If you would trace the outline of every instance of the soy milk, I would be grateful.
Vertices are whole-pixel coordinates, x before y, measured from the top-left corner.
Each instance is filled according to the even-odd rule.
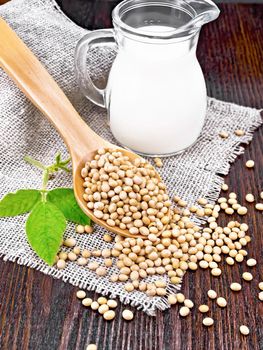
[[[198,34],[190,38],[180,38],[175,42],[160,44],[148,42],[141,42],[125,36],[119,44],[118,53],[111,70],[106,91],[106,102],[108,110],[111,130],[117,140],[123,145],[133,150],[143,154],[159,155],[180,152],[195,142],[201,131],[204,121],[206,110],[206,88],[202,72],[195,54]],[[148,31],[152,35],[156,33],[160,35],[174,29],[169,27],[159,26],[149,26],[139,28]]]

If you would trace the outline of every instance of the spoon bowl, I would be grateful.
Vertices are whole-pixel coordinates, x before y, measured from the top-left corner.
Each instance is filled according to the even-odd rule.
[[[114,148],[119,150],[132,161],[136,158],[141,158],[139,155],[110,143],[105,140],[98,135],[83,121],[66,96],[48,72],[29,49],[4,20],[0,18],[0,66],[14,81],[20,89],[57,129],[66,144],[71,155],[73,170],[73,182],[75,197],[82,211],[96,223],[110,231],[125,237],[137,237],[146,238],[146,236],[130,234],[128,230],[123,230],[116,226],[114,227],[109,226],[106,222],[95,217],[92,211],[87,206],[87,202],[83,199],[84,189],[83,184],[84,180],[81,176],[81,170],[87,161],[94,159],[96,151],[101,148]]]
[[[127,237],[138,238],[142,238],[146,239],[148,237],[138,234],[130,234],[126,228],[125,230],[121,229],[117,226],[113,227],[108,225],[106,221],[96,218],[92,210],[87,207],[87,202],[83,199],[84,189],[83,184],[84,180],[81,175],[81,171],[87,161],[91,161],[94,157],[96,153],[97,149],[92,152],[88,153],[81,161],[76,162],[76,166],[73,165],[73,184],[75,196],[78,203],[83,212],[88,216],[96,223],[110,231],[122,236]],[[141,157],[136,154],[132,152],[109,143],[99,146],[99,148],[113,148],[117,150],[121,151],[124,156],[128,156],[130,160],[134,160],[136,158]],[[156,235],[159,236],[161,231]],[[158,174],[159,179],[161,179]]]

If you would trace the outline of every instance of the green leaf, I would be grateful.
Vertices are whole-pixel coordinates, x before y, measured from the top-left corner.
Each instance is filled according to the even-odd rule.
[[[25,161],[34,166],[40,168],[38,169],[45,170],[46,168],[44,164],[43,164],[39,161],[30,157],[31,156],[25,156],[24,159]]]
[[[10,216],[14,216],[26,213],[26,212],[31,211],[34,206],[35,206],[37,202],[41,200],[41,195],[40,191],[32,189],[22,189],[14,193],[10,193],[5,196],[0,202],[0,217]]]
[[[53,204],[49,202],[39,202],[33,209],[28,218],[26,224],[26,230],[28,241],[33,250],[37,253],[37,255],[50,265],[53,265],[57,253],[62,242],[63,234],[66,228],[66,220],[62,212]]]
[[[47,196],[47,200],[51,202],[59,208],[63,213],[66,219],[75,223],[83,225],[90,225],[91,221],[89,217],[85,215],[78,205],[78,204],[75,198],[73,189],[67,188],[60,188],[49,191]]]
[[[56,154],[55,158],[56,164],[59,164],[61,160],[61,153],[60,152]]]

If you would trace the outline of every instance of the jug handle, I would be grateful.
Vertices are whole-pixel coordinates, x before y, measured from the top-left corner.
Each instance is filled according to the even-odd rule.
[[[115,42],[113,29],[100,29],[91,32],[85,35],[78,43],[76,47],[75,54],[75,70],[77,81],[84,95],[95,104],[105,108],[105,90],[96,87],[91,78],[87,70],[87,55],[91,48],[93,44],[97,41],[102,42],[103,38],[106,46],[109,41]]]

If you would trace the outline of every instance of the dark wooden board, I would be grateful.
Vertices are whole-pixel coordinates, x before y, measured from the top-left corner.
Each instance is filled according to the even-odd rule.
[[[122,320],[121,313],[123,306],[117,308],[117,316],[113,322],[106,322],[95,312],[83,308],[75,296],[76,288],[59,280],[55,280],[37,271],[9,262],[0,261],[0,349],[73,350],[85,349],[87,344],[95,342],[100,350],[218,350],[263,350],[263,304],[257,300],[257,282],[263,279],[263,253],[262,214],[253,210],[253,205],[249,205],[249,213],[243,220],[250,224],[250,233],[253,238],[248,248],[250,256],[258,259],[258,266],[249,269],[243,264],[232,267],[223,265],[223,275],[219,278],[211,278],[209,271],[200,271],[188,273],[184,279],[183,292],[198,304],[207,300],[205,291],[212,287],[229,301],[226,309],[220,310],[213,302],[212,311],[216,324],[208,330],[202,326],[202,315],[195,309],[187,319],[179,318],[177,306],[163,313],[159,311],[156,318],[148,316],[141,312],[135,311],[135,320],[129,323]],[[221,99],[259,108],[263,106],[263,5],[223,4],[220,19],[203,28],[198,48],[198,56],[206,78],[209,95]],[[256,132],[253,141],[246,149],[245,154],[239,157],[233,165],[226,180],[231,190],[237,192],[240,200],[244,202],[245,193],[257,193],[263,189],[263,156],[262,152],[263,134],[262,129]],[[90,28],[110,27],[110,12],[115,3],[111,1],[80,1],[60,0],[65,10],[80,24]],[[254,277],[253,283],[244,283],[243,293],[234,294],[229,288],[230,283],[234,281],[240,282],[241,271],[252,270]],[[247,337],[241,336],[238,329],[241,323],[250,325],[251,335]],[[257,162],[254,170],[247,170],[244,165],[246,159],[253,159]],[[222,224],[226,223],[230,218],[222,218]],[[95,293],[87,293],[93,298]]]

